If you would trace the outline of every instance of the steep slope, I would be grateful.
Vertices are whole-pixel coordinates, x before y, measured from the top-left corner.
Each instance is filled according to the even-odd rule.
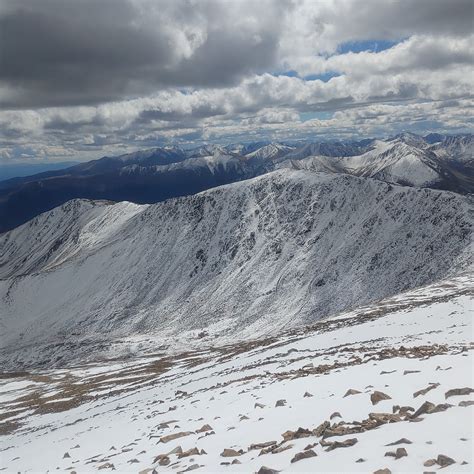
[[[97,472],[185,472],[191,469],[204,473],[239,472],[264,474],[263,465],[281,472],[329,473],[372,473],[380,469],[408,473],[432,471],[447,473],[472,472],[473,455],[472,322],[472,280],[458,278],[400,295],[350,313],[344,313],[311,326],[263,339],[172,355],[156,353],[134,359],[83,365],[1,377],[0,431],[4,448],[0,460],[0,468],[12,472]]]
[[[61,363],[81,356],[102,353],[111,340],[132,336],[155,335],[154,343],[178,347],[195,343],[198,331],[208,335],[199,344],[210,344],[268,333],[301,324],[431,282],[465,269],[469,265],[472,216],[472,199],[451,193],[394,186],[378,181],[345,175],[283,170],[191,196],[142,207],[124,203],[91,208],[91,204],[71,203],[44,215],[0,237],[0,299],[2,306],[2,361],[4,366],[15,367],[33,362]],[[79,211],[81,218],[69,218],[70,207]],[[56,228],[52,237],[44,222]]]

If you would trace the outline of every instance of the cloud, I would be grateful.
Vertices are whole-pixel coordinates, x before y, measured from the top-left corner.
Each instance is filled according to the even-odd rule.
[[[324,135],[328,137],[382,134],[410,126],[418,129],[465,130],[472,126],[473,59],[472,1],[416,0],[397,1],[355,0],[288,0],[284,1],[156,0],[0,0],[0,108],[0,160],[15,159],[27,151],[28,156],[90,158],[173,141],[190,143],[205,140],[246,141],[263,136],[283,139]],[[340,45],[350,42],[362,43],[388,41],[388,49],[341,53]],[[305,80],[322,74],[333,78]]]

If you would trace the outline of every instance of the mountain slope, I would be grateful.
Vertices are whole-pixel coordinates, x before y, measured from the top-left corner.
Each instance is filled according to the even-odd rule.
[[[17,366],[37,362],[59,363],[90,354],[90,346],[100,355],[112,339],[154,334],[154,345],[162,343],[179,347],[194,343],[197,332],[206,331],[210,335],[199,342],[204,345],[278,331],[285,327],[295,326],[437,280],[467,268],[470,262],[472,199],[451,193],[394,186],[375,180],[344,175],[282,170],[253,179],[149,206],[137,206],[126,203],[111,205],[74,202],[43,215],[0,237],[0,300],[3,308],[2,361],[4,365]],[[71,208],[80,215],[71,219]]]
[[[467,137],[456,137],[460,140],[446,140],[431,147],[422,138],[412,134],[403,134],[390,140],[375,140],[371,145],[371,149],[359,155],[349,156],[333,156],[317,155],[295,160],[291,158],[293,154],[288,154],[278,167],[289,167],[295,169],[311,169],[317,171],[322,171],[351,174],[356,176],[369,177],[391,183],[408,186],[450,190],[456,192],[469,193],[474,191],[474,167],[469,165],[469,141]]]
[[[455,278],[413,291],[277,336],[172,355],[157,352],[144,357],[91,364],[5,376],[0,379],[0,431],[4,447],[0,460],[0,468],[13,472],[47,471],[106,472],[183,472],[200,467],[196,472],[259,472],[262,465],[283,472],[354,472],[371,473],[384,468],[395,472],[427,472],[424,463],[433,458],[431,469],[445,473],[473,472],[472,417],[474,408],[472,398],[472,278]],[[313,457],[296,455],[311,450]]]

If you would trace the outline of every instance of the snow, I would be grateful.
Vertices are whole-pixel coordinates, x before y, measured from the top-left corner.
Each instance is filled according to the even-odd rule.
[[[22,400],[29,376],[43,377],[43,383],[34,390],[43,397],[47,392],[64,399],[76,383],[83,388],[80,404],[58,411],[38,411],[34,399],[25,403],[17,420],[22,424],[3,438],[0,467],[12,472],[59,470],[94,471],[110,461],[118,472],[137,472],[154,467],[160,472],[179,472],[194,464],[200,465],[196,472],[256,472],[263,465],[286,472],[371,472],[387,467],[393,472],[421,472],[425,461],[444,453],[457,463],[442,469],[446,472],[472,472],[472,406],[458,406],[459,401],[473,400],[473,394],[446,398],[444,393],[453,388],[472,387],[472,284],[466,276],[415,290],[361,309],[324,320],[317,325],[283,333],[274,338],[257,340],[251,345],[231,344],[221,349],[193,352],[172,356],[154,356],[126,361],[34,373],[11,381],[1,380],[2,391],[7,386]],[[454,405],[443,412],[422,415],[419,422],[401,421],[360,433],[324,438],[315,435],[286,442],[294,446],[279,454],[259,455],[259,450],[248,450],[250,444],[268,441],[282,441],[282,433],[300,427],[313,429],[337,411],[345,422],[362,421],[372,413],[392,413],[392,405],[419,407],[425,402]],[[176,455],[170,455],[170,464],[164,467],[153,461],[157,455],[169,452],[179,446],[184,450],[196,447],[208,453],[179,459]],[[343,440],[357,437],[357,445],[327,452],[320,443]],[[289,461],[312,442],[318,456],[293,463]],[[244,449],[237,465],[221,465],[234,460],[220,455],[225,448]],[[376,389],[392,397],[372,406],[370,395]],[[396,460],[383,454],[404,446],[409,456]],[[166,443],[158,442],[161,436],[188,431],[193,433]],[[194,431],[209,423],[215,434],[208,436]],[[413,394],[433,383],[440,385],[415,399]],[[128,382],[131,374],[142,376],[142,383],[136,387]],[[1,402],[0,413],[7,413],[15,400]],[[407,438],[412,444],[385,446],[401,438]],[[348,389],[358,389],[360,394],[344,397]],[[104,385],[115,387],[115,393],[99,390]],[[275,407],[276,400],[286,399],[286,406]],[[412,351],[424,347],[424,356]],[[386,350],[399,352],[387,357]],[[302,397],[305,392],[312,393],[312,397]]]
[[[409,188],[357,177],[286,169],[198,194],[151,205],[81,201],[71,201],[0,237],[0,279],[2,364],[11,370],[46,363],[50,366],[96,358],[130,357],[160,348],[166,351],[217,345],[276,333],[294,327],[454,275],[468,268],[471,262],[472,201],[454,193]]]

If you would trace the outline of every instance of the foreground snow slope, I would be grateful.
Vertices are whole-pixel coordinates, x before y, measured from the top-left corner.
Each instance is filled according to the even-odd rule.
[[[82,471],[151,473],[153,468],[158,472],[256,472],[263,466],[287,472],[372,472],[385,468],[394,473],[436,471],[444,464],[443,472],[472,472],[473,348],[472,279],[464,276],[400,295],[370,306],[321,321],[313,326],[274,337],[234,344],[219,349],[182,353],[174,356],[157,354],[139,359],[22,374],[0,380],[1,451],[0,468],[9,472]],[[295,457],[311,456],[316,455],[294,462]],[[398,452],[398,459],[386,454]]]
[[[201,331],[200,347],[273,333],[284,328],[293,327],[453,275],[469,266],[471,254],[472,198],[446,192],[389,185],[373,179],[284,169],[258,178],[210,190],[197,195],[144,206],[127,203],[72,201],[0,237],[1,360],[9,370],[44,362],[49,367],[92,355],[114,357],[130,350],[149,351],[161,346],[189,347]],[[135,345],[130,346],[130,335],[138,336]]]

